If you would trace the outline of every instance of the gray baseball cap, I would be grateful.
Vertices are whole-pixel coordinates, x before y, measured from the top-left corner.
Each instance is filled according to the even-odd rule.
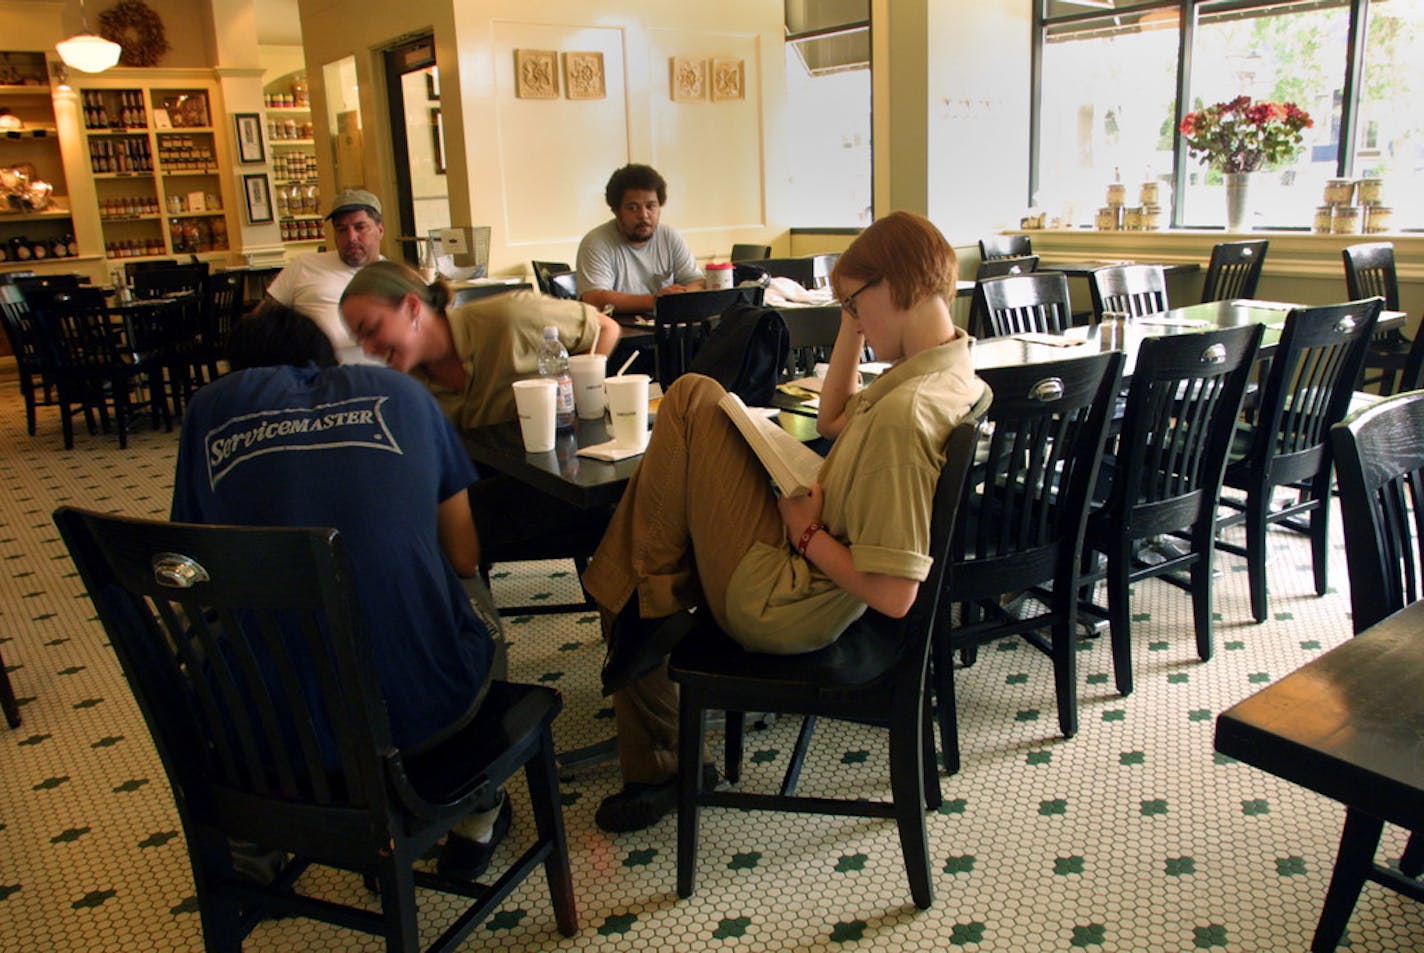
[[[382,216],[382,206],[380,201],[375,195],[368,191],[357,189],[347,189],[337,195],[331,210],[325,218],[331,219],[337,215],[349,211],[360,209],[369,210],[377,220]]]

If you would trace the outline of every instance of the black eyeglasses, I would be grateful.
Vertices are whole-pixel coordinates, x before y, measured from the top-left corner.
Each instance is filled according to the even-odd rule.
[[[842,309],[846,311],[855,319],[859,320],[858,308],[855,302],[856,298],[868,289],[880,283],[882,277],[877,277],[868,281],[853,293],[843,299],[840,303]]]

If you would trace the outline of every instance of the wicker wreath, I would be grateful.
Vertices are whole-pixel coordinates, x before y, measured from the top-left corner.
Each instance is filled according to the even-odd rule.
[[[121,0],[116,6],[100,14],[99,19],[101,36],[121,45],[120,63],[125,66],[147,67],[156,65],[159,60],[171,48],[166,40],[163,24],[158,15],[141,0]]]

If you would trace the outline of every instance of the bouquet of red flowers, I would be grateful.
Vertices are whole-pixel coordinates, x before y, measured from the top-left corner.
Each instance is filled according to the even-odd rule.
[[[1227,102],[1214,104],[1188,114],[1181,123],[1180,130],[1193,156],[1201,158],[1204,164],[1223,173],[1243,173],[1256,171],[1265,165],[1279,163],[1293,158],[1302,143],[1302,130],[1313,125],[1311,117],[1293,103],[1254,101],[1244,95]]]

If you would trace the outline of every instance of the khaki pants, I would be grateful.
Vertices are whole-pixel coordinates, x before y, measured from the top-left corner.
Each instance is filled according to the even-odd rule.
[[[697,374],[680,378],[662,399],[647,450],[631,480],[582,581],[609,620],[636,594],[642,618],[655,618],[702,605],[725,630],[726,591],[734,569],[756,541],[781,544],[786,536],[766,472],[716,402],[726,393],[717,382]],[[663,667],[613,695],[620,764],[625,782],[660,783],[677,772],[677,691]]]

